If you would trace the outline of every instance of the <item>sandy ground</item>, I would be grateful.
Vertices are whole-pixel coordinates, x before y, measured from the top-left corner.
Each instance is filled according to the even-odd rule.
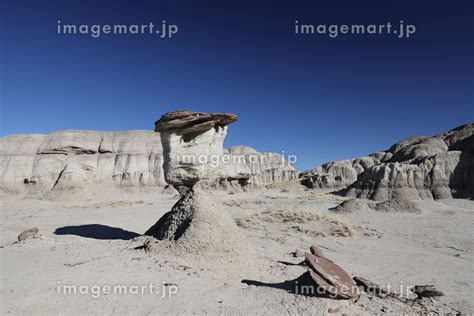
[[[423,213],[383,213],[372,211],[336,214],[328,209],[338,204],[340,198],[315,191],[274,189],[250,193],[212,193],[216,202],[234,218],[240,229],[254,247],[259,260],[237,268],[133,249],[141,244],[133,238],[146,231],[163,214],[168,211],[178,198],[172,194],[127,194],[61,201],[47,201],[15,197],[1,198],[0,252],[1,256],[1,314],[141,314],[298,314],[366,314],[412,312],[401,305],[386,299],[364,296],[355,302],[295,294],[294,283],[288,283],[306,272],[306,267],[297,264],[302,260],[289,255],[297,248],[307,249],[312,244],[320,245],[327,257],[335,261],[353,276],[363,276],[378,284],[391,284],[397,293],[411,285],[432,284],[445,293],[440,302],[465,313],[474,313],[473,298],[474,267],[473,260],[473,242],[474,202],[462,200],[426,201],[417,203]],[[20,231],[35,226],[39,228],[41,237],[15,243]],[[125,292],[113,292],[118,286],[127,286]],[[65,286],[75,287],[76,294],[69,293]],[[106,293],[108,285],[113,293]]]

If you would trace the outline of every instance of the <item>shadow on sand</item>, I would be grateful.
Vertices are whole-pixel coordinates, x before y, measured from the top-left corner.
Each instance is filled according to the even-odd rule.
[[[329,294],[322,291],[318,287],[311,278],[308,272],[295,279],[278,283],[268,283],[259,281],[251,280],[247,280],[245,279],[240,282],[250,285],[261,287],[261,286],[283,290],[289,293],[294,294],[325,298],[331,298]]]
[[[54,234],[59,235],[75,235],[83,237],[96,239],[103,240],[129,240],[134,238],[140,236],[140,234],[133,232],[114,227],[98,224],[85,224],[87,225],[70,226],[66,226],[58,228],[55,230]]]

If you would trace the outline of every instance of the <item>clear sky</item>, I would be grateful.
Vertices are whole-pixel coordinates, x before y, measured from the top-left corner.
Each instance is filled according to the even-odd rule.
[[[226,146],[245,144],[262,151],[275,151],[298,155],[297,167],[302,170],[314,167],[324,162],[354,157],[385,149],[398,140],[411,135],[433,135],[474,120],[474,68],[473,1],[388,0],[384,1],[308,1],[190,1],[175,0],[161,1],[89,1],[14,0],[1,2],[0,13],[1,32],[0,81],[0,134],[45,133],[64,129],[115,130],[154,129],[153,123],[165,112],[179,109],[237,113],[240,120],[230,126]],[[380,24],[390,22],[397,28],[400,20],[416,26],[416,33],[409,38],[398,38],[392,34],[364,35],[348,34],[334,38],[321,34],[299,36],[294,32],[295,20],[309,24]],[[173,38],[161,39],[157,35],[105,34],[95,39],[90,35],[57,34],[58,19],[64,24],[160,24],[164,20],[180,28]]]

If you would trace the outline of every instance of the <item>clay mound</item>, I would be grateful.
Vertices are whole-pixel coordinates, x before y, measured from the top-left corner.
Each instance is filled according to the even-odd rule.
[[[217,209],[211,198],[204,193],[191,189],[173,206],[171,211],[167,213],[153,226],[144,234],[155,238],[154,242],[149,243],[149,250],[161,251],[165,248],[170,249],[173,254],[179,256],[191,256],[195,259],[230,263],[241,262],[249,262],[253,257],[253,249],[241,234],[235,223],[227,212]]]
[[[370,209],[369,206],[368,201],[364,199],[353,198],[351,199],[345,200],[335,207],[330,209],[331,211],[340,212],[350,212],[367,211]]]
[[[394,200],[389,200],[377,203],[373,207],[375,210],[383,212],[404,212],[415,213],[419,213],[422,211],[415,205],[417,204],[411,201],[399,199],[392,199]]]

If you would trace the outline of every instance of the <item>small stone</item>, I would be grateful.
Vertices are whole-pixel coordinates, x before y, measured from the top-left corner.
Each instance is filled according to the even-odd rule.
[[[38,234],[39,231],[37,227],[32,227],[34,228],[30,228],[26,230],[25,230],[18,235],[18,241],[22,241],[33,237]]]
[[[386,294],[389,292],[388,291],[379,285],[372,282],[365,278],[361,277],[354,277],[353,279],[357,285],[363,288],[365,292],[373,294]]]
[[[305,255],[304,251],[300,250],[302,249],[297,249],[293,254],[294,257],[305,257]]]
[[[442,296],[445,294],[434,287],[434,285],[416,285],[412,290],[412,292],[416,294],[418,299],[420,299],[424,297],[437,297]]]
[[[316,245],[312,245],[310,248],[310,252],[314,255],[320,257],[324,257],[322,250],[317,246]]]

